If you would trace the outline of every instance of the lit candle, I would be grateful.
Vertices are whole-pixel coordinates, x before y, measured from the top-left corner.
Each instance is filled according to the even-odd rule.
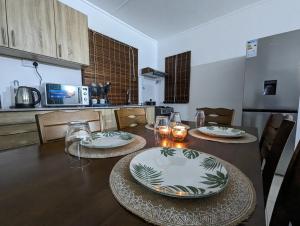
[[[170,132],[171,132],[171,128],[168,126],[160,126],[159,129],[159,133],[162,137],[166,137],[169,136]]]
[[[174,128],[173,126],[172,133],[173,137],[175,141],[183,141],[187,135],[187,130],[185,126],[175,126]]]

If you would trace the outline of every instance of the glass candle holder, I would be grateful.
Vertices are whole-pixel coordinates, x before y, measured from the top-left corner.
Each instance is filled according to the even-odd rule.
[[[165,126],[159,126],[158,130],[161,137],[165,137],[164,138],[169,136],[171,131],[171,128],[167,125]]]
[[[155,127],[154,129],[156,133],[160,135],[160,136],[164,138],[164,137],[168,137],[171,131],[171,130],[169,126],[169,120],[167,116],[157,116],[156,119]]]
[[[172,129],[172,136],[175,142],[176,141],[180,141],[180,142],[184,140],[186,138],[187,134],[187,130],[185,126],[181,126],[177,125],[178,126],[174,126]]]

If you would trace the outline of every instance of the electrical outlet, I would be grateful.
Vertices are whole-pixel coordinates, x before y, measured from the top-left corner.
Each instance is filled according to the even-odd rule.
[[[23,58],[22,62],[22,66],[25,67],[30,67],[34,68],[33,63],[35,61],[25,60]]]

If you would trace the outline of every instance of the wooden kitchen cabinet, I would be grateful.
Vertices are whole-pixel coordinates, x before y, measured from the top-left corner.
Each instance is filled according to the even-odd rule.
[[[88,23],[87,16],[76,10],[58,1],[54,1],[55,14],[56,34],[58,58],[79,63],[85,65],[89,65],[89,52],[88,29]]]
[[[7,28],[6,15],[6,11],[5,0],[0,0],[0,30],[1,34],[0,39],[0,46],[3,46],[8,47],[8,43]]]
[[[9,39],[9,47],[15,49],[37,54],[40,54],[45,56],[56,57],[55,23],[54,18],[54,7],[53,9],[54,0],[6,0],[7,22],[8,31]]]

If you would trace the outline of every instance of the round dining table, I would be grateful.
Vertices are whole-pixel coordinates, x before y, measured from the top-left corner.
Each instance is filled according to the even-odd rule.
[[[123,156],[103,159],[91,159],[89,165],[83,168],[71,168],[67,156],[64,151],[64,141],[56,141],[46,144],[29,146],[0,152],[0,226],[7,226],[82,226],[110,225],[115,226],[135,226],[150,225],[145,221],[129,212],[118,203],[111,192],[109,184],[109,178],[112,168]],[[252,182],[256,191],[256,206],[253,214],[242,225],[250,225],[261,226],[265,225],[265,217],[260,156],[259,152],[258,141],[244,144],[234,144],[215,142],[200,139],[188,135],[185,141],[176,145],[205,152],[218,157],[232,164],[241,170]],[[144,148],[149,148],[158,145],[152,130],[146,129],[143,125],[124,130],[146,138],[147,143]],[[240,128],[249,133],[257,136],[257,130],[253,128]]]

